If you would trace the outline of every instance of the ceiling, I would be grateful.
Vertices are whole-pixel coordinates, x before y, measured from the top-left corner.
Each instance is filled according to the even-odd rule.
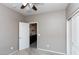
[[[3,3],[3,5],[16,11],[26,16],[30,15],[44,13],[49,12],[53,11],[52,12],[66,9],[66,8],[68,4],[66,3],[37,3],[36,6],[38,10],[36,11],[33,10],[27,6],[25,9],[20,9],[20,8],[22,4],[20,3]]]

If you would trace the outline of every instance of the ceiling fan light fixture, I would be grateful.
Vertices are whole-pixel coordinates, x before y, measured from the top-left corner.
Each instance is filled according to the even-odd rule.
[[[26,7],[23,5],[22,4],[21,9],[24,9]]]
[[[32,2],[31,4],[30,2],[29,5],[32,9],[33,5]]]
[[[36,11],[37,11],[37,7],[36,9],[35,5],[33,5],[32,9]]]

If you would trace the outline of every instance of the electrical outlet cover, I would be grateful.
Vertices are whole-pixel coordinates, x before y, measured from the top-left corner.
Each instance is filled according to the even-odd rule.
[[[11,50],[15,49],[13,48],[15,47],[10,47]]]

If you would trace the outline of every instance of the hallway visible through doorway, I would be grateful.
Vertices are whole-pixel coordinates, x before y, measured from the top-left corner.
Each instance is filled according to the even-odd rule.
[[[37,23],[30,23],[30,47],[35,48],[37,48]]]

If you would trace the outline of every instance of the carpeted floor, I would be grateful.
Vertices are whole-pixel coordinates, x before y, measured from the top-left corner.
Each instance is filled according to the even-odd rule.
[[[59,54],[50,52],[41,50],[36,48],[26,48],[28,49],[21,50],[14,53],[13,55],[61,55]]]
[[[37,48],[37,42],[35,42],[31,44],[30,47],[35,48]]]

